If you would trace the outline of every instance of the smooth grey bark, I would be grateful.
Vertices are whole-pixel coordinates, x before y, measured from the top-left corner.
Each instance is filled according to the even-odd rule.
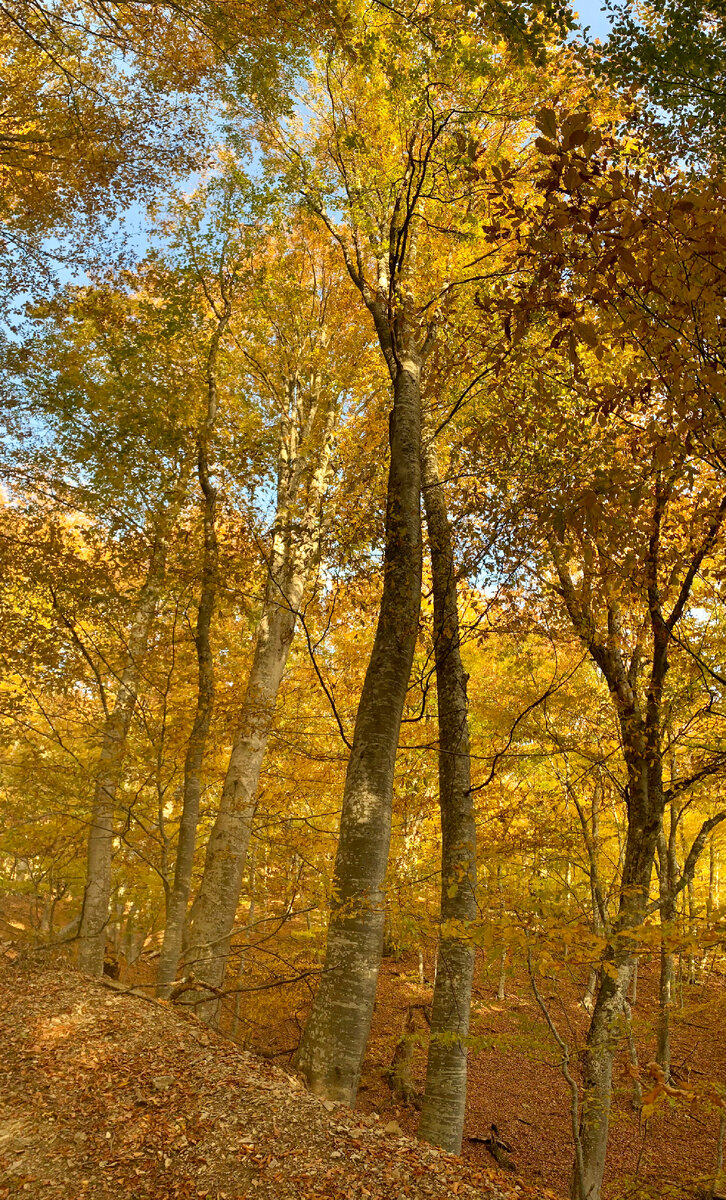
[[[467,1049],[475,952],[469,931],[477,915],[476,894],[476,831],[470,773],[467,677],[462,661],[452,536],[433,438],[428,434],[422,456],[422,487],[432,570],[434,609],[434,646],[438,707],[439,760],[439,795],[441,818],[442,849],[439,956],[433,999],[427,1071],[419,1137],[452,1153],[460,1153],[466,1104]]]
[[[422,356],[412,340],[400,338],[395,356],[386,303],[367,300],[393,381],[393,402],[389,431],[390,457],[386,508],[383,588],[375,637],[358,708],[344,790],[325,960],[320,983],[299,1048],[297,1062],[313,1093],[350,1104],[354,1103],[370,1028],[383,943],[385,902],[384,883],[390,844],[394,771],[401,721],[417,637],[421,592],[420,450],[421,446],[420,383]]]
[[[608,930],[607,912],[600,877],[598,856],[600,821],[600,803],[602,791],[602,781],[597,780],[593,789],[591,804],[590,823],[576,792],[568,786],[568,790],[578,814],[588,857],[593,931],[598,937]],[[590,970],[587,987],[582,1001],[583,1006],[588,1013],[592,1014],[595,997],[599,981],[599,967],[593,964]]]
[[[497,1001],[501,1003],[506,999],[506,982],[507,974],[506,970],[507,960],[507,948],[501,951],[500,962],[500,969],[497,990]]]
[[[714,839],[711,837],[709,841],[709,871],[708,890],[706,908],[707,919],[711,922],[714,911],[718,906],[719,901],[718,890],[718,855]]]
[[[507,967],[509,952],[509,947],[504,946],[501,952],[499,977],[497,991],[497,1002],[503,1002],[506,997],[506,989]],[[504,916],[504,899],[502,883],[502,869],[501,862],[497,864],[497,888],[499,899],[500,918]]]
[[[677,813],[672,809],[669,834],[667,838],[662,825],[658,836],[657,851],[657,865],[660,906],[660,963],[656,1041],[656,1060],[663,1069],[666,1082],[670,1082],[670,1015],[673,997],[674,957],[669,940],[673,933],[677,914],[676,901],[676,889],[678,881],[678,867],[676,852]]]
[[[79,967],[91,975],[102,976],[106,933],[110,912],[114,828],[117,795],[122,773],[129,731],[136,704],[141,665],[147,646],[165,572],[167,548],[165,526],[160,522],[155,531],[146,578],[140,591],[128,634],[126,659],[119,677],[113,705],[105,721],[95,780],[94,796],[87,848],[86,880],[79,932]]]
[[[175,979],[182,952],[185,922],[191,888],[202,787],[202,771],[214,706],[214,665],[210,635],[217,594],[219,553],[216,526],[217,490],[212,483],[209,472],[209,443],[214,427],[218,406],[216,369],[219,347],[231,315],[231,301],[223,290],[223,304],[210,344],[207,359],[207,409],[198,440],[197,473],[203,500],[203,554],[199,602],[195,632],[195,644],[198,668],[196,712],[185,756],[182,810],[179,828],[173,881],[167,895],[166,918],[157,976],[157,995],[168,997]]]
[[[349,124],[343,108],[342,120],[332,112],[334,132],[328,152],[343,191],[343,221],[326,213],[321,197],[304,173],[300,176],[301,194],[339,246],[349,274],[371,316],[392,384],[393,402],[389,420],[389,465],[384,541],[383,587],[375,636],[357,712],[344,789],[325,958],[320,984],[298,1050],[297,1063],[314,1093],[352,1104],[355,1100],[372,1017],[383,942],[385,905],[384,883],[390,844],[394,771],[402,717],[417,637],[421,598],[421,370],[437,331],[438,304],[417,305],[408,276],[417,254],[417,230],[421,228],[436,147],[453,113],[440,120],[432,111],[408,129],[403,169],[395,182],[388,176],[383,186],[361,186],[355,155],[345,162],[350,129],[356,127],[358,115],[351,111]]]
[[[157,995],[167,997],[175,980],[182,949],[185,920],[191,888],[202,787],[202,771],[214,704],[214,666],[210,635],[217,590],[217,542],[215,528],[216,491],[200,467],[200,481],[204,476],[204,554],[200,594],[195,633],[198,668],[197,700],[195,716],[185,755],[182,811],[180,820],[173,882],[168,892],[164,934],[157,975]]]
[[[279,581],[269,579],[263,609],[256,636],[253,660],[225,778],[218,813],[207,845],[203,877],[191,910],[184,954],[185,970],[191,970],[197,980],[219,990],[223,981],[237,910],[254,815],[257,786],[271,726],[277,697],[294,632],[295,616],[302,592],[300,587],[285,590],[291,607],[282,607]],[[185,1002],[194,1001],[198,1015],[208,1021],[215,1021],[218,1010],[218,1000],[209,998],[200,1004],[204,992],[184,996]]]
[[[624,1003],[624,1012],[626,1024],[629,1057],[633,1073],[633,1091],[632,1102],[634,1110],[639,1112],[642,1102],[642,1087],[639,1076],[639,1064],[632,1024],[632,1009],[630,1003],[626,996]],[[631,978],[634,985],[637,981],[637,960],[635,961]]]
[[[254,818],[259,777],[305,586],[318,554],[320,531],[320,509],[328,475],[333,432],[337,415],[337,397],[329,397],[323,405],[316,393],[307,396],[304,412],[299,411],[299,380],[290,380],[293,415],[282,427],[278,480],[278,505],[263,606],[255,638],[253,658],[215,822],[207,845],[202,880],[190,912],[183,957],[186,970],[207,987],[185,993],[184,998],[206,1022],[215,1022],[219,1011],[219,992],[224,980]]]

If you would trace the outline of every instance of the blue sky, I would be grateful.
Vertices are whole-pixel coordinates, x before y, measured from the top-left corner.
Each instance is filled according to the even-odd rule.
[[[607,35],[610,23],[607,15],[601,7],[600,0],[574,0],[573,7],[578,13],[581,26],[590,26],[590,34],[594,37],[599,37],[604,40]]]

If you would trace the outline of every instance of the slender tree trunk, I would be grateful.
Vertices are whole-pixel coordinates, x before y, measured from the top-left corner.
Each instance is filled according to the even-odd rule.
[[[632,1011],[630,1003],[626,997],[624,1004],[624,1012],[626,1024],[629,1057],[633,1072],[633,1094],[632,1101],[634,1110],[639,1111],[642,1103],[642,1087],[639,1077],[639,1065],[637,1051],[632,1023]],[[637,961],[634,965],[632,978],[636,979]]]
[[[138,956],[137,949],[138,936],[136,924],[136,919],[139,909],[136,903],[132,902],[126,915],[121,942],[121,952],[128,965],[133,965]]]
[[[343,797],[340,831],[334,871],[331,912],[324,969],[298,1054],[298,1064],[314,1093],[352,1104],[356,1095],[371,1021],[383,942],[385,900],[384,883],[390,843],[393,780],[400,726],[417,637],[421,594],[420,456],[421,444],[420,393],[421,357],[415,350],[400,351],[396,363],[387,355],[392,376],[394,397],[390,423],[390,460],[387,497],[383,590],[374,644],[359,702]],[[387,314],[374,314],[383,350],[390,335]]]
[[[688,917],[689,948],[688,955],[688,984],[693,985],[696,981],[696,971],[695,956],[692,949],[693,943],[692,939],[693,935],[696,931],[696,923],[697,911],[694,880],[689,878],[686,890],[686,897]],[[681,990],[681,1007],[682,1005],[682,988]]]
[[[217,491],[211,481],[209,471],[209,444],[217,416],[218,400],[216,369],[220,344],[230,319],[232,309],[229,294],[222,288],[222,307],[210,343],[207,360],[207,408],[198,439],[197,475],[203,498],[203,556],[200,595],[195,633],[198,673],[196,713],[185,756],[183,796],[173,883],[167,898],[166,920],[157,978],[157,994],[168,997],[176,975],[182,951],[185,923],[191,887],[202,786],[202,770],[214,705],[214,665],[210,635],[217,593],[219,555],[216,528]]]
[[[659,1000],[656,1041],[656,1059],[664,1071],[666,1081],[670,1080],[670,1015],[673,998],[674,958],[670,943],[677,917],[675,890],[677,865],[673,859],[673,836],[667,840],[662,827],[658,839],[658,868],[661,930],[660,951]],[[673,824],[672,836],[675,828]]]
[[[630,793],[630,812],[618,916],[605,958],[600,984],[589,1028],[583,1065],[583,1097],[581,1123],[582,1170],[573,1174],[572,1200],[599,1200],[607,1151],[614,1057],[619,1043],[627,1034],[627,995],[634,965],[632,931],[641,925],[645,915],[662,809],[658,801],[660,760],[648,763],[630,748],[626,748],[629,761]],[[648,796],[649,768],[651,786],[656,795]]]
[[[501,1003],[505,1001],[506,997],[506,984],[507,948],[502,950],[500,958],[500,970],[497,991],[497,1001]]]
[[[609,935],[600,984],[591,1019],[583,1063],[583,1088],[580,1136],[571,1188],[572,1200],[600,1200],[607,1150],[614,1056],[619,1042],[627,1033],[626,1020],[627,993],[634,965],[634,933],[643,923],[648,903],[652,870],[665,804],[661,734],[661,709],[671,625],[663,619],[657,582],[658,551],[661,519],[665,502],[659,482],[656,491],[648,564],[648,594],[652,639],[652,661],[643,710],[634,685],[634,671],[626,669],[620,643],[622,616],[615,596],[607,596],[607,635],[602,637],[590,609],[575,585],[560,541],[554,535],[548,540],[559,583],[560,592],[576,632],[607,681],[618,720],[628,778],[626,799],[628,816],[617,918]],[[670,622],[678,616],[675,609]]]
[[[500,969],[497,992],[497,1002],[504,1002],[506,995],[506,982],[509,947],[504,946],[501,952],[500,963]],[[497,889],[499,897],[499,904],[500,920],[503,920],[504,912],[504,900],[502,884],[502,868],[501,863],[498,863],[496,872],[497,880]]]
[[[694,984],[696,980],[695,967],[695,957],[691,948],[693,937],[696,931],[698,913],[696,901],[694,878],[695,870],[704,847],[706,835],[703,829],[707,827],[708,832],[719,824],[724,819],[722,814],[718,814],[707,822],[688,850],[682,827],[680,831],[682,851],[685,870],[685,864],[690,863],[691,869],[687,871],[686,893],[687,909],[687,931],[689,935],[688,974],[688,984]],[[709,890],[711,877],[711,861],[709,867]],[[681,977],[681,1008],[683,1002]],[[713,846],[712,836],[709,840],[709,846]]]
[[[434,441],[429,437],[423,451],[422,486],[432,568],[434,604],[434,644],[438,705],[439,755],[439,790],[442,838],[441,898],[441,929],[439,943],[439,964],[434,991],[426,1082],[419,1137],[457,1155],[461,1148],[466,1103],[467,1047],[475,953],[468,931],[476,917],[476,832],[470,774],[467,678],[461,658],[457,594],[452,539],[443,486],[440,481]]]
[[[79,967],[96,977],[102,975],[107,924],[109,920],[112,882],[112,856],[117,792],[121,778],[129,731],[136,703],[141,663],[146,650],[165,571],[167,545],[161,529],[157,528],[151,553],[146,579],[141,589],[128,636],[126,660],[118,681],[114,703],[106,719],[97,769],[92,813],[87,848],[86,880],[79,934]]]
[[[584,811],[577,797],[572,795],[580,820],[588,856],[593,930],[596,936],[601,937],[606,928],[606,918],[607,914],[600,880],[598,855],[599,849],[599,823],[602,782],[598,780],[593,789],[591,804],[591,817],[589,830]],[[582,1003],[586,1011],[592,1014],[600,976],[599,964],[593,964],[590,969],[587,986]]]
[[[285,429],[282,438],[278,515],[262,613],[256,634],[253,659],[215,823],[207,846],[202,880],[190,914],[183,959],[199,981],[217,990],[223,984],[255,812],[257,789],[278,695],[294,635],[296,621],[308,577],[318,555],[320,531],[320,507],[328,473],[336,406],[332,402],[325,413],[314,452],[308,445],[301,454],[298,439],[299,424]],[[201,990],[185,994],[184,998],[205,1021],[215,1022],[219,1011],[219,999]],[[293,504],[308,474],[305,509],[301,520],[295,521]]]
[[[287,594],[291,607],[283,607],[278,582],[268,581],[263,611],[257,631],[252,665],[224,783],[218,814],[207,846],[203,877],[191,910],[184,959],[186,967],[192,969],[197,979],[218,989],[223,982],[240,893],[256,804],[257,785],[273,719],[276,702],[294,633],[295,615],[302,593],[302,579],[291,580]],[[194,993],[195,1011],[206,1020],[213,1021],[218,1011],[217,1000],[197,1003],[203,994]]]
[[[200,595],[195,634],[198,669],[197,703],[195,717],[185,756],[183,796],[173,883],[167,901],[166,920],[157,976],[157,995],[168,996],[175,978],[181,955],[186,914],[191,887],[202,786],[202,770],[214,704],[214,665],[210,637],[211,625],[216,601],[218,558],[215,518],[217,494],[209,479],[204,451],[200,450],[199,463],[199,478],[204,497],[204,551]]]
[[[717,852],[713,835],[709,840],[709,874],[707,908],[707,917],[709,922],[712,920],[714,911],[718,904],[718,863]]]
[[[639,960],[637,956],[634,960],[631,981],[631,985],[629,1003],[632,1007],[636,1007],[638,996],[638,968]]]

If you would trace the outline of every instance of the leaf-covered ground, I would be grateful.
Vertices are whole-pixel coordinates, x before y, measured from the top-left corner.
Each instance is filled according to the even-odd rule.
[[[71,1200],[159,1200],[208,1196],[212,1200],[395,1200],[442,1200],[454,1196],[498,1200],[543,1200],[553,1193],[525,1186],[518,1178],[488,1168],[474,1167],[411,1139],[389,1118],[320,1102],[308,1094],[294,1075],[249,1054],[172,1007],[87,978],[67,968],[49,967],[41,957],[4,959],[0,967],[0,1200],[16,1195]]]
[[[726,1079],[726,991],[718,960],[711,956],[697,962],[696,983],[677,982],[671,1016],[674,1083],[692,1091],[692,1099],[660,1097],[654,1116],[645,1123],[633,1103],[633,1082],[626,1038],[620,1039],[615,1063],[613,1099],[604,1200],[694,1200],[700,1190],[708,1195],[715,1164],[720,1111],[713,1088],[722,1090]],[[526,971],[521,965],[508,972],[505,1000],[496,1000],[499,966],[478,962],[474,992],[467,1110],[462,1154],[474,1170],[495,1165],[485,1142],[493,1122],[510,1149],[508,1156],[524,1181],[567,1196],[573,1157],[569,1091],[561,1075],[558,1051],[534,997]],[[409,953],[383,960],[372,1027],[357,1105],[362,1114],[378,1112],[384,1121],[394,1119],[413,1137],[418,1125],[419,1111],[396,1102],[384,1078],[395,1047],[402,1034],[409,1005],[416,1008],[411,1082],[420,1090],[424,1087],[428,1030],[422,1009],[431,1003],[432,958],[427,959],[424,985],[420,982],[417,955]],[[310,1005],[304,983],[298,988],[269,989],[247,994],[239,1021],[234,1018],[234,996],[227,1005],[225,1029],[283,1063],[288,1062]],[[540,980],[540,992],[556,1024],[568,1043],[576,1076],[590,1020],[581,1003],[588,971],[575,968]],[[653,1086],[646,1067],[656,1054],[654,1016],[657,1010],[658,958],[654,953],[641,959],[637,1002],[633,1007],[633,1027],[644,1091]],[[301,972],[311,963],[303,956],[296,960],[292,939],[282,945],[286,963],[294,962]],[[259,985],[269,978],[250,955],[245,968]],[[146,977],[137,965],[131,975],[152,986],[153,963],[148,964]]]
[[[714,1103],[713,1085],[723,1093],[726,1076],[726,991],[722,977],[711,962],[699,965],[698,982],[676,987],[671,1017],[673,1082],[692,1091],[693,1100],[659,1098],[654,1116],[646,1124],[633,1106],[633,1087],[626,1041],[621,1038],[616,1057],[604,1200],[689,1200],[708,1194],[716,1159],[720,1109]],[[481,1139],[495,1122],[523,1179],[567,1196],[573,1156],[569,1093],[560,1073],[559,1054],[535,1001],[526,971],[520,969],[508,978],[506,1000],[496,1001],[498,970],[477,972],[471,1026],[476,1045],[470,1051],[467,1110],[463,1155],[471,1166],[487,1165],[492,1159]],[[414,962],[384,960],[363,1080],[368,1085],[358,1099],[362,1110],[372,1106],[386,1116],[391,1101],[380,1073],[400,1032],[406,1004],[430,998],[430,988],[418,988],[413,981]],[[577,1064],[584,1048],[589,1019],[581,1004],[586,974],[579,979],[541,980],[540,988],[551,1014],[569,1044],[573,1064]],[[652,1086],[646,1067],[656,1054],[654,1016],[657,1009],[658,960],[641,961],[637,1003],[633,1009],[633,1029],[644,1087]],[[425,1035],[416,1055],[414,1078],[421,1088],[425,1077]],[[405,1107],[394,1113],[407,1131],[414,1132],[419,1114]]]

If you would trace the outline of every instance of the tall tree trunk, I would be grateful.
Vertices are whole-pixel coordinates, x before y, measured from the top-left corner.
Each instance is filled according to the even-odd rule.
[[[583,1088],[579,1150],[576,1156],[571,1193],[573,1200],[598,1200],[600,1196],[607,1152],[614,1058],[619,1041],[627,1034],[626,998],[634,965],[634,931],[641,926],[647,909],[653,863],[666,800],[663,787],[663,763],[661,739],[661,705],[671,627],[663,620],[656,582],[658,538],[664,500],[658,489],[650,549],[649,600],[651,613],[653,658],[643,712],[635,687],[633,673],[626,670],[619,641],[621,617],[616,598],[607,598],[607,637],[600,636],[592,614],[574,584],[562,545],[554,534],[548,542],[560,585],[560,592],[576,632],[607,681],[619,725],[628,780],[626,797],[628,817],[617,917],[608,938],[600,984],[589,1027],[583,1064]]]
[[[670,1078],[670,1015],[673,997],[674,959],[670,941],[674,931],[677,913],[675,889],[677,881],[677,863],[675,859],[675,838],[677,814],[671,811],[671,835],[667,839],[662,826],[658,839],[658,869],[660,912],[660,955],[659,1000],[656,1039],[656,1059],[663,1071],[667,1082]]]
[[[584,841],[588,856],[593,931],[599,938],[607,929],[607,914],[599,872],[600,802],[602,795],[602,782],[599,778],[595,783],[592,796],[590,826],[579,798],[570,787],[569,778],[567,785],[580,820]],[[586,1011],[592,1014],[596,992],[599,982],[600,972],[599,965],[593,964],[590,969],[588,982],[582,1003]]]
[[[497,1002],[503,1002],[506,998],[506,986],[507,966],[509,954],[509,946],[504,946],[501,952],[500,963],[500,969],[497,992]],[[499,915],[502,922],[504,917],[504,900],[502,882],[502,866],[500,861],[497,865],[497,888],[499,899]]]
[[[410,346],[394,357],[390,351],[390,326],[387,310],[382,305],[372,313],[393,380],[393,407],[390,420],[390,459],[387,496],[383,589],[374,644],[359,703],[344,790],[339,838],[334,871],[331,909],[324,970],[298,1052],[298,1064],[314,1093],[351,1104],[355,1101],[372,1016],[383,942],[385,901],[384,882],[390,844],[394,769],[402,716],[417,637],[421,594],[420,456],[421,444],[420,385],[422,355]]]
[[[215,823],[207,846],[202,880],[190,914],[183,959],[199,981],[210,986],[211,996],[202,989],[184,995],[184,1002],[195,1004],[195,1010],[205,1021],[215,1022],[220,1009],[216,993],[224,980],[255,812],[258,781],[305,586],[318,554],[320,531],[320,508],[327,479],[337,407],[332,402],[323,414],[322,432],[318,430],[315,452],[310,443],[301,450],[298,441],[299,425],[285,426],[282,437],[278,511],[263,607],[256,635],[253,659]],[[295,521],[294,506],[297,492],[307,484],[303,517]]]
[[[718,906],[719,901],[718,894],[718,860],[717,851],[713,835],[709,841],[709,873],[708,890],[706,911],[708,921],[712,921],[714,911]]]
[[[589,1027],[583,1066],[583,1098],[580,1134],[582,1150],[582,1170],[573,1175],[572,1200],[599,1200],[607,1151],[614,1057],[620,1040],[627,1035],[627,994],[634,964],[632,931],[642,924],[645,915],[660,818],[647,815],[647,792],[640,798],[633,797],[631,786],[630,817],[618,916],[605,957],[600,984]],[[639,764],[631,758],[631,784],[643,783],[647,767],[645,760]]]
[[[185,756],[183,796],[173,883],[167,898],[166,919],[157,977],[157,995],[167,997],[175,979],[182,951],[186,916],[191,888],[202,787],[202,770],[214,705],[214,665],[210,635],[217,593],[219,555],[216,528],[217,491],[209,476],[209,444],[217,416],[218,400],[216,369],[220,344],[231,317],[231,300],[223,287],[222,306],[210,343],[207,359],[207,408],[198,439],[197,475],[203,498],[203,556],[200,593],[195,633],[195,643],[198,666],[197,699],[195,717]]]
[[[207,846],[203,877],[191,910],[184,957],[185,966],[192,969],[197,979],[218,989],[223,982],[236,915],[255,810],[256,792],[277,699],[294,633],[296,614],[302,594],[302,580],[298,575],[283,592],[291,607],[284,607],[279,580],[268,580],[262,614],[257,631],[252,665],[223,787],[218,814]],[[183,998],[195,1000],[197,1013],[209,1022],[215,1020],[219,1007],[216,998],[199,1005],[202,992]]]
[[[118,681],[113,705],[106,719],[97,768],[91,821],[88,838],[86,880],[79,934],[79,967],[96,977],[102,975],[107,924],[109,920],[112,882],[112,856],[117,793],[121,777],[130,726],[136,704],[141,663],[146,650],[165,571],[167,547],[164,529],[158,525],[155,534],[146,579],[140,591],[128,635],[126,660]]]
[[[182,813],[179,827],[174,876],[167,903],[165,928],[157,975],[157,995],[168,996],[175,978],[182,951],[184,927],[191,886],[202,785],[202,770],[214,703],[214,665],[210,637],[211,625],[216,601],[218,553],[215,525],[216,491],[209,480],[204,452],[200,450],[199,478],[204,497],[204,551],[201,586],[195,633],[195,641],[198,664],[198,680],[196,713],[185,756]]]
[[[422,456],[422,487],[432,568],[434,605],[434,646],[437,686],[439,746],[439,793],[442,831],[441,914],[438,967],[434,989],[426,1082],[419,1136],[453,1154],[460,1153],[466,1104],[467,1046],[475,952],[468,931],[476,917],[476,832],[470,774],[467,678],[461,658],[457,594],[452,537],[433,439],[429,434]]]

